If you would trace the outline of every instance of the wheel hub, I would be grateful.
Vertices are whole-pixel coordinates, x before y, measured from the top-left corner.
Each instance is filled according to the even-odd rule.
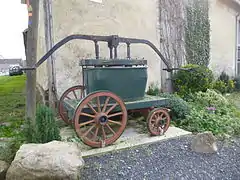
[[[155,126],[159,127],[157,126],[163,126],[164,124],[164,120],[160,118],[158,118],[155,122]]]
[[[106,116],[104,113],[100,113],[100,114],[96,116],[96,120],[98,124],[104,125],[107,124],[108,120],[107,114]]]

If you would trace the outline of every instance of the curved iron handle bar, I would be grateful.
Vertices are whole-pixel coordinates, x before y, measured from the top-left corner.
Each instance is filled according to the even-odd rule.
[[[33,67],[31,67],[21,68],[24,70],[34,70],[37,68],[51,56],[55,51],[68,42],[75,39],[90,40],[94,42],[102,41],[110,43],[114,41],[118,43],[115,45],[112,46],[116,48],[117,48],[118,44],[119,43],[134,44],[140,43],[141,44],[145,44],[151,47],[158,55],[167,67],[167,71],[173,71],[170,69],[172,69],[170,64],[164,57],[154,44],[147,40],[141,39],[129,38],[119,37],[116,35],[108,36],[104,36],[86,35],[74,34],[66,37],[53,46]]]

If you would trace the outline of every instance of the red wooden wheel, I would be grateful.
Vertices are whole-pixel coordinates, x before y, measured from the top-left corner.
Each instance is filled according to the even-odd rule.
[[[72,123],[72,119],[69,119],[66,108],[64,106],[64,100],[68,99],[71,100],[71,99],[74,100],[78,100],[80,101],[84,96],[84,88],[85,90],[84,86],[80,85],[76,85],[78,86],[74,86],[66,90],[62,95],[59,101],[58,107],[58,111],[60,116],[64,121],[65,123],[70,124]]]
[[[82,100],[76,110],[74,119],[75,123],[75,129],[77,134],[82,140],[86,144],[92,147],[103,147],[109,145],[113,143],[120,137],[124,130],[126,126],[127,122],[127,110],[124,103],[121,98],[114,94],[110,92],[104,91],[95,92],[90,94]]]
[[[170,116],[167,110],[168,109],[159,108],[152,110],[149,114],[147,120],[147,127],[151,135],[155,136],[164,134],[168,129],[170,125]]]

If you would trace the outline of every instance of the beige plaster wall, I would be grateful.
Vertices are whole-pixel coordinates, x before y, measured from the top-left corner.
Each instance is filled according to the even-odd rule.
[[[210,66],[216,74],[220,74],[224,70],[230,75],[234,76],[236,68],[235,69],[236,55],[236,17],[238,9],[238,5],[234,3],[230,0],[210,0],[210,8],[209,12],[211,31],[211,41],[210,45],[211,51],[211,57]]]
[[[158,9],[157,0],[104,0],[100,3],[93,2],[89,0],[53,0],[53,30],[55,43],[67,36],[76,33],[80,34],[105,35],[111,35],[115,34],[120,36],[147,39],[153,42],[159,48],[159,40],[157,27],[158,17]],[[58,95],[62,94],[64,90],[74,85],[82,83],[81,74],[81,69],[78,65],[80,58],[94,58],[94,46],[91,42],[76,40],[74,40],[64,46],[58,51],[56,53],[56,75]],[[161,79],[160,74],[160,61],[157,55],[148,47],[144,45],[134,45],[131,51],[133,58],[144,58],[148,60],[149,70],[149,82],[153,82],[160,83]],[[39,58],[45,53],[45,45],[43,23],[43,15],[41,9],[40,13],[39,40],[38,56]],[[47,89],[47,75],[46,62],[42,67],[38,69],[38,75],[37,79],[44,89]],[[101,54],[99,55],[103,58],[109,58],[108,46],[104,44],[100,44]],[[126,56],[125,45],[120,48],[119,56],[125,58]]]

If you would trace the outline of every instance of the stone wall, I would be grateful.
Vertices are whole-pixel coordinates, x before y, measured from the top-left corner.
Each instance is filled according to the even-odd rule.
[[[101,3],[93,2],[89,0],[53,0],[53,27],[54,41],[55,43],[67,36],[73,34],[106,35],[111,35],[115,34],[120,36],[127,37],[147,39],[159,47],[158,17],[158,0],[139,0],[135,1],[123,0],[105,0]],[[61,48],[56,53],[56,76],[58,95],[62,95],[63,91],[72,86],[82,83],[81,74],[81,69],[78,65],[80,58],[94,58],[94,46],[91,42],[76,40],[68,43]],[[131,51],[132,58],[144,58],[148,60],[149,70],[148,68],[149,78],[148,85],[150,82],[161,83],[161,62],[158,56],[150,48],[145,45],[134,45]],[[40,18],[38,46],[38,59],[46,52],[45,47],[44,27],[43,4],[42,0],[40,2]],[[47,89],[47,73],[46,62],[37,70],[37,81],[45,89]],[[109,54],[107,46],[104,44],[100,44],[101,58],[108,58]],[[119,57],[126,58],[125,44],[120,48]]]
[[[210,46],[211,50],[210,57],[211,55],[210,66],[214,71],[217,76],[223,71],[225,71],[230,75],[234,76],[236,69],[236,40],[237,42],[236,34],[237,24],[236,17],[240,9],[238,4],[230,0],[210,0],[210,8],[209,12],[210,20],[211,31]]]

